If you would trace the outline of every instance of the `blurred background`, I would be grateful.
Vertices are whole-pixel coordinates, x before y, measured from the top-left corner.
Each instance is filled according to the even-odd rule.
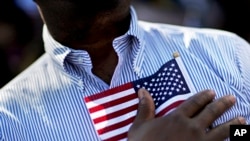
[[[133,0],[132,3],[137,12],[139,19],[153,22],[157,22],[180,25],[195,27],[204,27],[221,29],[233,32],[250,42],[250,23],[247,17],[250,12],[250,0],[242,0],[237,2],[228,0]],[[0,58],[1,62],[0,83],[0,88],[7,83],[39,57],[44,51],[42,39],[42,22],[41,20],[35,4],[32,0],[1,0],[0,5]]]

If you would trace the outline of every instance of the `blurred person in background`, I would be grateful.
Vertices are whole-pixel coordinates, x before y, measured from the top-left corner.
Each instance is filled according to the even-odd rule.
[[[232,32],[236,33],[237,34],[245,39],[249,42],[250,42],[250,20],[248,19],[250,11],[250,0],[242,0],[235,2],[237,1],[225,0],[216,0],[219,5],[220,8],[222,13],[222,22],[219,28]]]
[[[181,24],[185,26],[198,27],[217,27],[218,24],[220,24],[221,12],[216,1],[214,0],[171,0],[175,5],[177,7],[183,12],[183,20]]]
[[[1,65],[0,82],[0,88],[4,85],[20,72],[21,70],[20,66],[23,62],[23,51],[33,38],[34,34],[33,25],[33,23],[30,17],[20,8],[16,5],[14,1],[10,0],[1,0],[0,5],[0,55],[1,61],[0,59],[2,66]]]

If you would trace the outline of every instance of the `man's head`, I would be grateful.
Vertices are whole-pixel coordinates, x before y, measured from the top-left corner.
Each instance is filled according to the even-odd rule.
[[[81,34],[89,30],[95,25],[99,25],[111,23],[116,20],[120,17],[123,18],[124,13],[128,13],[131,0],[75,0],[34,0],[37,4],[42,18],[44,22],[47,26],[52,35],[57,39],[58,34],[63,32],[70,34],[77,34],[74,32],[81,32]]]

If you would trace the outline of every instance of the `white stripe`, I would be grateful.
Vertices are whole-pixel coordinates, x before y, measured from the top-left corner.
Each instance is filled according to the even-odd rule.
[[[193,93],[189,93],[189,94],[178,95],[171,98],[172,99],[166,100],[168,101],[159,106],[156,110],[156,114],[157,114],[164,109],[170,105],[177,101],[184,100],[185,100],[191,96],[193,95]]]
[[[108,132],[104,134],[100,135],[101,139],[106,140],[104,139],[108,139],[117,135],[124,133],[128,131],[132,124],[133,123],[130,124],[125,126],[121,128]]]
[[[134,111],[132,111],[128,113],[127,113],[124,115],[111,119],[110,120],[101,122],[97,124],[95,124],[95,126],[97,130],[110,126],[125,120],[131,118],[131,117],[135,117],[137,112],[135,109]]]
[[[92,119],[96,119],[96,118],[110,114],[128,107],[132,105],[138,104],[139,100],[137,99],[133,99],[129,101],[128,101],[112,107],[110,107],[106,109],[100,110],[93,113],[91,113],[91,115]]]
[[[105,103],[116,100],[117,99],[127,96],[131,94],[135,94],[135,90],[132,88],[125,90],[109,96],[105,97],[92,101],[87,102],[86,104],[89,109],[94,107],[97,106],[98,106]]]

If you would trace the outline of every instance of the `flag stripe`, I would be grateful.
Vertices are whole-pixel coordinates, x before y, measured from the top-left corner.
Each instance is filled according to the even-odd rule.
[[[98,105],[89,109],[89,110],[91,113],[96,112],[103,109],[109,108],[113,106],[117,105],[124,102],[125,101],[129,101],[134,99],[138,97],[137,94],[133,93],[133,94],[128,95],[124,97],[111,101],[107,101],[107,102],[101,105]]]
[[[111,126],[109,126],[105,128],[98,130],[98,133],[101,134],[114,130],[118,128],[120,128],[129,124],[132,123],[135,117],[135,114],[134,116],[123,121],[118,123]]]
[[[91,112],[91,117],[94,119],[98,117],[113,113],[114,112],[118,111],[122,109],[124,109],[124,107],[126,107],[130,105],[138,104],[139,100],[137,99],[133,99],[133,100],[125,102],[115,106],[105,109],[92,113]]]
[[[120,140],[118,141],[123,140],[127,137],[127,133],[124,133],[120,134],[111,138],[104,140],[102,141],[117,141]]]
[[[170,99],[164,103],[156,109],[156,114],[157,114],[161,111],[168,107],[169,107],[169,105],[176,102],[177,101],[182,101],[187,99],[193,94],[191,93],[183,95],[178,95]]]
[[[107,115],[101,116],[93,120],[96,124],[104,121],[108,119],[111,119],[115,117],[119,117],[118,116],[126,114],[128,111],[132,111],[137,109],[138,107],[138,105],[136,104],[131,106],[130,106],[119,111],[117,111],[113,113]]]
[[[131,112],[127,112],[125,115],[121,115],[115,118],[107,120],[108,121],[104,121],[96,124],[95,127],[96,125],[96,130],[102,129],[106,127],[111,126],[120,122],[122,121],[119,119],[127,119],[135,116],[136,115],[136,111],[129,111]]]
[[[125,134],[127,137],[127,132],[131,126],[132,124],[132,123],[130,124],[125,126],[121,128],[108,132],[100,135],[100,136],[102,140],[106,140],[109,139],[111,141],[116,141],[123,138]]]
[[[171,104],[167,107],[162,110],[157,114],[156,113],[156,117],[160,117],[163,116],[174,108],[178,106],[183,102],[185,101],[183,100],[179,100],[181,101],[177,101]]]
[[[129,90],[124,90],[118,93],[116,93],[111,96],[101,97],[92,101],[87,102],[86,104],[88,108],[90,108],[106,103],[108,101],[110,101],[121,98],[125,96],[130,94],[134,94],[135,92],[136,91],[132,88],[127,89]]]
[[[116,93],[120,93],[121,91],[126,90],[134,87],[133,86],[131,83],[127,83],[123,85],[122,86],[113,88],[108,91],[101,92],[101,93],[89,96],[84,98],[87,103],[92,101],[98,99],[112,95]]]

